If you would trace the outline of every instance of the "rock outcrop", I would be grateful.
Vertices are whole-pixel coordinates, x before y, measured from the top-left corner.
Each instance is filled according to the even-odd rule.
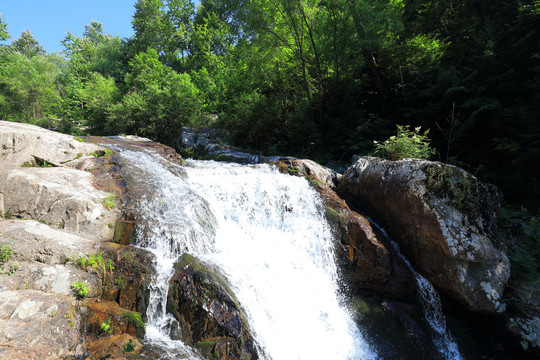
[[[205,128],[198,130],[191,128],[183,127],[182,132],[177,141],[177,149],[184,154],[191,156],[196,156],[201,158],[214,160],[232,162],[243,164],[249,164],[266,163],[276,161],[281,158],[278,156],[266,156],[258,154],[253,154],[244,149],[234,147],[226,144],[225,142],[228,137],[227,133],[221,130]]]
[[[80,331],[81,319],[77,312],[77,303],[74,297],[64,295],[52,294],[41,291],[22,289],[24,290],[0,290],[0,358],[7,360],[34,359],[39,353],[39,359],[54,360],[61,359],[68,355],[79,356],[86,354],[82,345]]]
[[[131,272],[137,256],[130,257],[128,271],[121,271],[117,277],[112,275],[113,265],[120,266],[123,253],[108,249],[107,259],[102,253],[103,240],[111,240],[117,216],[116,195],[97,188],[122,194],[115,178],[109,181],[110,174],[99,173],[100,168],[111,165],[110,150],[68,135],[55,133],[32,125],[0,121],[0,359],[41,358],[45,359],[84,358],[96,351],[95,356],[110,356],[104,346],[84,349],[85,318],[97,318],[91,306],[82,306],[81,298],[97,300],[102,296],[105,281],[105,288],[118,287],[106,293],[127,306],[134,308],[145,299],[134,300],[142,285],[141,277],[145,272],[137,270],[137,281],[124,276]],[[134,335],[143,336],[139,328],[133,331],[134,323],[141,318],[131,310],[124,309],[111,314],[111,318],[118,320],[114,327],[124,334],[117,334],[118,341],[108,343],[120,359],[123,341],[134,350],[141,348]]]
[[[319,164],[312,160],[306,159],[282,159],[282,160],[274,162],[272,164],[279,167],[282,173],[287,173],[291,175],[306,177],[316,184],[333,189],[335,189],[339,180],[341,175],[333,170]]]
[[[82,234],[86,237],[97,237],[103,239],[108,239],[113,235],[109,223],[114,223],[116,219],[116,213],[112,213],[105,208],[102,202],[108,197],[107,193],[98,190],[93,187],[93,174],[73,169],[53,167],[54,168],[25,168],[9,170],[3,177],[0,173],[0,195],[3,199],[2,212],[18,218],[28,218],[40,221],[76,234]]]
[[[176,271],[170,282],[170,288],[168,294],[167,309],[179,322],[181,326],[181,338],[184,342],[197,348],[207,359],[257,359],[258,356],[254,346],[254,341],[251,335],[240,306],[224,280],[208,267],[198,260],[188,254],[184,254],[175,266]]]
[[[509,261],[495,234],[496,219],[500,195],[494,186],[480,182],[477,178],[459,168],[435,162],[409,159],[392,161],[369,157],[362,157],[342,176],[337,192],[346,199],[351,199],[360,208],[384,224],[387,231],[414,263],[417,269],[422,273],[439,289],[474,311],[503,312],[502,293],[510,274]]]
[[[2,161],[2,166],[0,170],[4,171],[9,168],[18,168],[26,162],[29,163],[36,161],[36,157],[52,164],[61,164],[94,153],[107,150],[100,146],[93,144],[75,140],[73,136],[58,133],[46,130],[37,126],[19,123],[0,121],[0,158]]]

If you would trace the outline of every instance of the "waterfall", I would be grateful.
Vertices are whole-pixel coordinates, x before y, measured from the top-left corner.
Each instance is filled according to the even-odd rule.
[[[443,357],[448,360],[463,360],[457,344],[450,333],[447,331],[446,322],[442,309],[440,298],[436,290],[430,282],[416,271],[408,260],[403,254],[397,243],[392,240],[390,241],[395,252],[403,261],[414,276],[416,281],[419,296],[426,320],[433,332],[434,336],[434,342],[437,348]],[[389,239],[385,230],[370,219],[369,221]]]
[[[259,349],[260,359],[373,359],[377,358],[346,310],[339,292],[332,233],[326,220],[321,200],[305,179],[284,175],[267,165],[247,166],[214,162],[192,161],[183,169],[188,175],[184,178],[177,176],[179,170],[173,165],[164,163],[157,154],[119,149],[120,156],[137,169],[132,175],[134,182],[143,181],[151,185],[155,193],[139,200],[138,210],[140,223],[146,224],[138,231],[137,245],[155,254],[156,275],[151,284],[150,304],[147,311],[147,342],[166,350],[168,359],[198,359],[197,351],[170,337],[177,325],[175,319],[165,311],[169,279],[173,274],[173,266],[182,253],[187,252],[217,266],[227,278],[246,314],[247,320]]]

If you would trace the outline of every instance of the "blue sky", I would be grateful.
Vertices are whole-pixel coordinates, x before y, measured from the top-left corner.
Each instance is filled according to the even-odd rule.
[[[136,0],[65,0],[0,0],[0,11],[8,27],[11,37],[5,44],[9,44],[21,34],[25,29],[29,29],[33,35],[40,43],[47,52],[54,52],[62,50],[61,42],[69,29],[75,36],[81,36],[84,30],[84,26],[95,20],[101,22],[105,33],[126,37],[133,35],[131,23]]]

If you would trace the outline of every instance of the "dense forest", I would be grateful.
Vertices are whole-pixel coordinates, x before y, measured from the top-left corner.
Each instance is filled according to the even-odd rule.
[[[202,0],[199,4],[188,0],[137,0],[132,21],[134,36],[124,39],[107,34],[99,22],[91,21],[80,38],[69,33],[62,42],[62,53],[47,54],[28,30],[0,49],[0,118],[58,128],[64,132],[95,135],[138,134],[173,146],[182,126],[227,128],[235,145],[267,153],[311,157],[323,163],[332,160],[348,161],[353,154],[372,154],[375,142],[389,138],[400,124],[430,130],[431,145],[437,150],[431,158],[460,166],[503,189],[508,203],[537,211],[540,191],[540,179],[535,175],[540,165],[540,0],[432,0]],[[0,40],[10,40],[9,26],[0,16]]]

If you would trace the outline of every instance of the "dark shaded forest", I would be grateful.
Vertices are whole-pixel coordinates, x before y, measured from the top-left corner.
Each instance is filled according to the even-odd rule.
[[[502,188],[509,205],[535,212],[539,208],[540,180],[536,174],[540,165],[540,1],[536,0],[433,0],[294,0],[204,0],[197,4],[189,0],[139,0],[135,5],[133,20],[134,37],[123,39],[107,34],[98,21],[87,25],[81,38],[70,34],[62,41],[63,52],[48,55],[28,30],[0,49],[0,119],[27,122],[79,135],[136,134],[174,146],[182,126],[228,128],[235,145],[272,155],[278,154],[312,158],[322,163],[332,160],[348,161],[353,154],[372,154],[375,142],[389,138],[400,124],[430,130],[431,146],[437,150],[432,159],[457,165]],[[0,17],[0,40],[10,39],[9,26]]]

